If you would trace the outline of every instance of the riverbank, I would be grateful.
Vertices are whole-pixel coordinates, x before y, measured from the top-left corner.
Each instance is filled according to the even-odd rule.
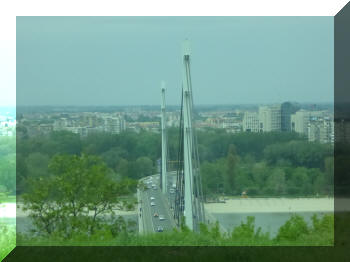
[[[282,213],[305,212],[334,212],[334,198],[264,198],[242,198],[240,199],[230,199],[223,203],[209,203],[203,204],[206,210],[211,213],[261,213]],[[340,200],[337,199],[337,210],[346,211],[350,211],[350,199],[346,199]]]

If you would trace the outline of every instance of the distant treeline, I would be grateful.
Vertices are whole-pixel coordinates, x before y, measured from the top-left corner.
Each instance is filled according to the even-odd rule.
[[[203,188],[205,196],[230,195],[237,195],[245,191],[249,195],[272,196],[289,196],[328,195],[333,193],[334,164],[333,153],[333,145],[308,142],[306,138],[295,133],[272,132],[268,133],[246,133],[230,134],[218,129],[198,132],[198,142]],[[170,143],[171,155],[175,153],[175,145]],[[175,133],[169,132],[169,141],[177,140],[171,138]]]
[[[310,143],[305,138],[295,133],[245,133],[231,134],[219,129],[198,130],[198,145],[203,187],[206,196],[239,194],[243,191],[247,191],[248,195],[302,195],[331,194],[333,182],[333,146],[328,144]],[[48,136],[22,137],[17,140],[17,183],[20,194],[25,180],[29,177],[46,176],[50,159],[56,154],[85,154],[99,156],[116,175],[136,179],[149,175],[156,172],[156,164],[161,155],[161,136],[156,133],[143,131],[139,133],[125,132],[119,134],[97,133],[81,139],[79,135],[64,131],[50,133]],[[178,154],[179,130],[175,128],[169,128],[168,133],[169,156],[170,160],[176,160]],[[173,170],[177,167],[169,165]]]

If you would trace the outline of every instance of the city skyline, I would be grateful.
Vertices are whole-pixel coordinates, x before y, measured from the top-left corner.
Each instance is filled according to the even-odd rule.
[[[167,105],[180,105],[181,91],[181,42],[188,37],[192,47],[192,75],[195,105],[279,103],[285,101],[305,102],[310,101],[332,103],[333,96],[333,19],[328,17],[84,17],[17,17],[17,105],[99,106],[116,105],[160,105],[160,83],[163,79],[166,83]]]

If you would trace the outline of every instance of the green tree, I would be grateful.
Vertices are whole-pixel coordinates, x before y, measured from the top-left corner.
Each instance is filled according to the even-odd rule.
[[[274,168],[270,176],[268,178],[266,183],[266,187],[272,189],[275,195],[284,195],[286,190],[285,173],[283,169],[279,168]]]
[[[32,177],[43,177],[48,175],[48,168],[49,160],[50,160],[48,156],[38,152],[36,152],[28,155],[25,161],[25,162],[27,169],[27,176]]]
[[[118,162],[117,164],[116,171],[118,173],[125,177],[128,177],[129,175],[129,164],[128,160],[127,160],[123,158],[121,158]],[[131,175],[130,177],[132,177]]]
[[[49,170],[52,175],[47,177],[31,178],[29,182],[30,187],[30,191],[23,195],[23,209],[28,210],[35,226],[38,232],[42,234],[57,234],[66,238],[70,238],[74,232],[80,232],[88,234],[93,234],[95,229],[100,229],[105,224],[104,217],[113,215],[115,209],[130,208],[130,204],[135,204],[120,197],[135,192],[136,182],[129,179],[117,182],[109,176],[109,170],[100,158],[93,156],[57,155],[50,161]]]
[[[253,183],[259,192],[260,193],[265,186],[265,183],[268,177],[270,171],[270,167],[268,166],[267,166],[266,162],[258,162],[251,165],[251,171]],[[251,194],[249,191],[248,194]]]
[[[16,161],[15,154],[11,154],[6,156],[0,157],[0,186],[4,187],[2,191],[5,191],[6,193],[15,194],[16,190]]]
[[[218,161],[214,163],[204,162],[201,166],[201,171],[202,181],[203,193],[207,196],[214,194],[218,194],[223,193],[223,187],[224,183],[223,178],[225,170],[224,169],[225,165],[224,165],[223,161]]]
[[[141,178],[147,176],[152,175],[154,170],[153,166],[153,162],[150,158],[146,157],[140,157],[136,160],[135,165],[136,163],[136,178]]]
[[[262,233],[261,229],[260,227],[256,229],[255,228],[255,217],[253,216],[247,216],[246,221],[247,222],[242,221],[240,225],[234,228],[230,236],[232,240],[242,243],[246,244],[253,243],[257,244],[260,242],[262,242],[266,244],[269,243],[269,233]]]
[[[325,170],[325,188],[328,194],[332,194],[334,189],[333,190],[334,180],[334,157],[326,157],[325,160],[324,168]]]
[[[123,158],[127,157],[127,151],[122,148],[118,147],[114,147],[109,150],[101,154],[102,159],[104,160],[108,167],[114,169],[116,171],[120,160]]]
[[[229,146],[227,157],[227,170],[225,174],[225,184],[228,192],[234,192],[234,191],[236,188],[235,181],[237,173],[238,158],[235,145],[231,144]]]
[[[284,225],[280,227],[277,235],[276,238],[277,241],[295,241],[293,242],[300,240],[303,236],[304,235],[309,233],[309,229],[305,221],[302,216],[294,214],[291,217]]]
[[[308,169],[304,167],[298,167],[293,170],[293,172],[292,176],[290,180],[290,185],[291,185],[298,189],[298,193],[303,195],[307,195],[311,193],[312,193],[312,186],[310,181],[310,177],[308,174]]]

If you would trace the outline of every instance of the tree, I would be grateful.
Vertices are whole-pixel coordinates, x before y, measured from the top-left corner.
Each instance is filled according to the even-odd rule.
[[[298,215],[292,215],[291,217],[284,225],[280,227],[277,235],[276,238],[277,241],[296,241],[301,239],[303,235],[305,235],[309,233],[309,229],[306,222],[305,221],[302,216]]]
[[[116,169],[116,172],[122,175],[123,176],[128,177],[129,175],[129,165],[128,160],[127,160],[123,158],[122,158],[118,161]]]
[[[4,189],[0,190],[1,191],[5,193],[15,194],[16,190],[16,161],[15,154],[11,154],[3,158],[2,156],[0,159],[0,186]]]
[[[223,178],[225,170],[224,169],[224,165],[222,161],[218,161],[214,163],[204,162],[201,166],[201,170],[202,182],[203,192],[205,196],[208,196],[214,193],[218,194],[223,192]]]
[[[286,189],[285,178],[285,173],[283,169],[279,168],[275,168],[272,173],[269,177],[266,184],[267,188],[272,188],[275,195],[282,195],[284,194]]]
[[[268,176],[270,169],[265,162],[258,162],[253,165],[251,170],[254,183],[255,184],[259,186],[261,188],[264,184]]]
[[[116,170],[117,170],[118,164],[121,159],[126,157],[127,155],[127,151],[122,148],[118,147],[114,147],[109,150],[105,152],[101,155],[102,159],[104,160],[108,167],[113,169]]]
[[[226,175],[225,180],[227,187],[228,192],[232,192],[236,189],[235,184],[235,179],[237,172],[236,168],[237,168],[238,161],[238,157],[236,152],[236,148],[235,145],[231,144],[229,146],[227,157],[227,170],[225,174]]]
[[[153,162],[150,158],[146,157],[139,157],[136,161],[136,178],[141,178],[147,176],[152,175],[154,170],[153,166]]]
[[[308,174],[308,169],[304,167],[299,167],[294,169],[291,179],[291,181],[290,181],[293,186],[299,189],[299,193],[303,194],[304,195],[308,195],[312,193],[312,187],[310,182],[310,178]]]
[[[49,158],[48,156],[41,153],[36,152],[28,155],[25,161],[25,162],[27,169],[27,176],[32,177],[40,177],[47,176],[48,174],[48,170]]]
[[[334,189],[333,190],[334,180],[334,157],[326,157],[324,167],[325,165],[325,187],[327,191],[328,194],[332,194]]]
[[[84,155],[80,156],[72,155],[57,155],[50,161],[49,168],[50,176],[29,179],[30,191],[23,195],[23,210],[29,210],[31,218],[39,233],[44,234],[57,234],[66,238],[70,237],[76,232],[81,232],[89,235],[93,234],[96,229],[99,229],[106,224],[105,217],[114,215],[114,209],[130,208],[135,202],[125,201],[119,197],[135,192],[136,182],[128,179],[117,182],[109,176],[109,170],[99,157]]]
[[[41,152],[50,155],[48,156],[53,156],[53,155],[58,153],[63,154],[80,154],[81,152],[82,144],[81,146],[81,141],[79,135],[68,131],[56,131],[51,133],[50,134],[50,135],[42,145],[42,150]]]
[[[1,192],[8,194],[15,194],[16,188],[16,141],[15,137],[0,137],[0,182]]]

